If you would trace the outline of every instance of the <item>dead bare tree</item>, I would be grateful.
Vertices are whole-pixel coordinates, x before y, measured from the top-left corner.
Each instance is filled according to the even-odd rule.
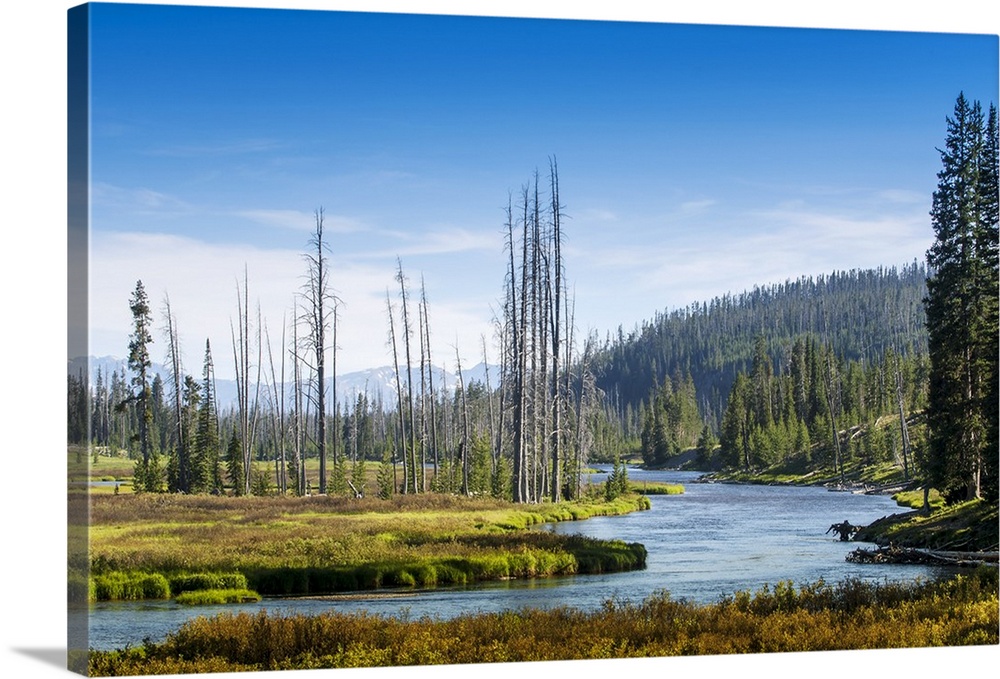
[[[461,360],[456,340],[455,350],[456,354],[456,365],[459,391],[461,403],[461,412],[462,432],[459,447],[462,469],[462,475],[461,494],[469,495],[470,430],[469,425],[469,412],[467,396],[463,375]]]
[[[498,457],[499,448],[494,446],[494,439],[497,427],[494,409],[494,396],[490,381],[488,355],[485,335],[481,335],[481,340],[483,361],[486,393],[486,397],[488,401],[488,433],[491,451],[491,474],[496,474],[499,462]]]
[[[551,208],[553,253],[552,269],[554,276],[552,291],[552,310],[550,318],[552,345],[551,355],[552,361],[552,404],[551,449],[552,470],[551,499],[554,503],[559,500],[561,471],[560,465],[561,457],[560,443],[561,439],[561,421],[562,401],[560,393],[559,364],[561,338],[560,334],[561,324],[560,309],[563,291],[562,284],[561,235],[561,208],[559,194],[558,171],[554,157],[550,162]]]
[[[169,296],[164,293],[163,311],[166,321],[167,356],[170,385],[173,404],[174,425],[176,440],[176,487],[172,489],[184,493],[189,492],[189,457],[190,453],[187,449],[187,436],[184,430],[184,422],[182,401],[183,397],[183,369],[181,359],[179,338],[175,319],[170,304]]]
[[[301,369],[301,363],[299,352],[298,320],[299,316],[297,300],[293,300],[292,333],[292,345],[290,349],[292,364],[293,398],[293,414],[291,426],[293,441],[293,454],[296,491],[297,495],[302,496],[306,493],[303,442],[304,425],[303,416],[303,395]]]
[[[280,378],[276,375],[274,361],[269,332],[265,325],[265,335],[271,380],[271,406],[270,411],[272,422],[272,433],[274,440],[276,452],[275,457],[275,476],[279,494],[284,495],[287,491],[286,447],[287,438],[286,436],[285,391],[285,320],[283,317],[281,343]]]
[[[405,420],[403,412],[403,401],[398,356],[394,317],[390,295],[387,288],[386,293],[386,307],[389,324],[389,341],[391,346],[393,358],[393,369],[397,398],[397,409],[399,429],[399,437],[400,445],[403,449],[401,457],[403,466],[403,478],[402,493],[407,494],[407,458],[405,448],[406,433],[405,426]],[[395,464],[393,464],[394,478],[394,487],[398,487],[395,478]]]
[[[305,306],[302,319],[308,330],[304,339],[313,362],[315,377],[316,440],[320,465],[319,494],[325,494],[327,489],[327,451],[326,360],[328,331],[333,327],[334,339],[333,350],[333,382],[336,382],[336,326],[337,308],[340,302],[331,287],[328,253],[329,247],[324,238],[324,211],[320,207],[315,213],[315,227],[309,242],[311,250],[304,254],[307,265],[307,278],[303,292]]]
[[[404,346],[407,376],[407,392],[408,396],[407,403],[410,443],[408,452],[411,477],[408,481],[404,476],[404,483],[410,483],[414,493],[418,492],[417,481],[416,440],[411,351],[410,341],[412,334],[412,328],[409,317],[408,308],[409,294],[406,285],[406,279],[403,272],[401,260],[397,257],[397,267],[396,280],[399,284],[402,316],[402,331]]]
[[[248,283],[248,272],[245,266],[243,286],[237,281],[237,321],[235,329],[231,320],[231,330],[237,386],[238,428],[242,450],[242,487],[239,492],[243,494],[249,494],[251,486],[251,477],[252,455],[256,441],[261,368],[260,313],[258,304],[257,343],[258,356],[255,364],[250,363],[251,347]],[[251,370],[256,367],[256,377],[253,381],[253,396],[251,400]]]
[[[432,353],[431,353],[429,312],[424,278],[421,275],[421,301],[420,306],[422,310],[422,344],[427,355],[422,357],[421,365],[426,367],[429,396],[429,441],[432,457],[433,472],[436,476],[438,469],[438,452],[436,406],[436,396],[434,388]],[[424,488],[426,491],[426,481],[424,477]],[[424,457],[422,452],[422,462]]]

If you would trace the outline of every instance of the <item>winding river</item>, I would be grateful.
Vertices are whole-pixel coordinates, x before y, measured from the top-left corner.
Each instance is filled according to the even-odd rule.
[[[855,564],[845,561],[846,554],[861,545],[842,541],[825,530],[844,520],[863,525],[881,517],[902,511],[890,497],[859,495],[820,488],[696,483],[699,473],[629,469],[630,480],[681,483],[686,489],[683,495],[651,496],[652,510],[619,517],[597,517],[585,521],[548,524],[537,529],[643,543],[649,551],[646,570],[604,575],[575,576],[418,591],[392,591],[311,598],[266,599],[259,603],[188,608],[168,601],[140,602],[99,602],[90,607],[90,647],[107,649],[140,644],[146,638],[157,642],[192,617],[223,612],[266,610],[288,614],[362,610],[383,615],[445,618],[463,614],[529,607],[549,608],[563,605],[593,610],[609,599],[641,600],[656,591],[667,590],[673,598],[709,604],[724,595],[786,580],[798,584],[820,580],[832,583],[849,578],[877,581],[926,579],[945,573],[941,567]],[[591,481],[598,484],[606,477],[598,474]]]

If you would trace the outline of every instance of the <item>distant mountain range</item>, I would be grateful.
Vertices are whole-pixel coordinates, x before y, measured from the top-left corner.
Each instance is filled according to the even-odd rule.
[[[341,404],[354,402],[359,394],[367,393],[370,401],[380,397],[388,407],[396,403],[395,373],[391,365],[336,375],[337,399]],[[94,387],[99,371],[106,384],[110,382],[112,374],[116,371],[128,381],[132,376],[126,360],[110,356],[98,357],[78,357],[68,361],[68,374],[75,376],[89,371],[90,385]],[[490,385],[495,388],[499,383],[499,366],[481,363],[462,371],[465,384],[479,382],[485,384],[488,369]],[[235,406],[237,402],[237,384],[235,380],[216,379],[216,399],[221,409]],[[458,383],[457,375],[436,366],[433,370],[434,389],[439,392],[443,389],[450,393],[454,392]],[[169,371],[163,364],[153,363],[152,371],[166,381]],[[419,388],[419,368],[414,366],[413,371],[414,389]],[[401,385],[406,390],[406,370],[401,368]],[[327,379],[327,394],[332,394],[333,380]],[[198,370],[193,376],[200,382],[202,370]],[[261,390],[261,400],[266,397],[263,384]]]

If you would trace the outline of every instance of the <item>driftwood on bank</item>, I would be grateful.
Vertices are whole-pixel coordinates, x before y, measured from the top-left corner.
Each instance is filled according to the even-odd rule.
[[[871,550],[860,548],[848,554],[846,560],[853,563],[874,564],[884,564],[888,563],[963,566],[977,566],[981,564],[998,564],[998,552],[970,552],[944,551],[914,548],[898,547],[890,544],[886,547],[880,547]]]

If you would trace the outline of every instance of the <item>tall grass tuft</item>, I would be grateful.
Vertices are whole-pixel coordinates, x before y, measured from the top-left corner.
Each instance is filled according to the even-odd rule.
[[[208,573],[178,574],[169,577],[170,590],[175,596],[189,591],[200,590],[221,590],[230,589],[234,590],[247,589],[248,585],[245,575],[238,572],[222,573],[206,572]]]
[[[194,606],[195,605],[215,605],[261,601],[261,596],[257,593],[247,589],[205,589],[188,591],[177,596],[175,600],[178,604]]]
[[[170,587],[166,577],[157,573],[135,573],[113,572],[94,577],[90,591],[93,601],[118,600],[166,599],[171,597]]]

